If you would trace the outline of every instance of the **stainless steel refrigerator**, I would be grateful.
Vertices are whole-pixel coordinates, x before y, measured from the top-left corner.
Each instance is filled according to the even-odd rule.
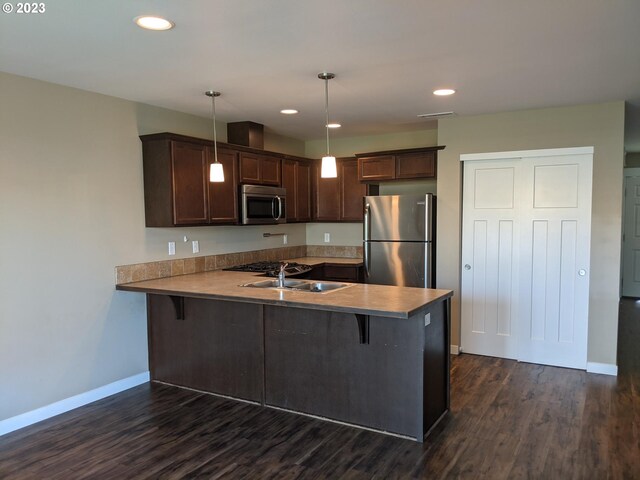
[[[368,196],[364,197],[364,226],[363,239],[365,283],[430,288],[435,288],[435,219],[436,207],[434,194],[424,195],[402,195]]]

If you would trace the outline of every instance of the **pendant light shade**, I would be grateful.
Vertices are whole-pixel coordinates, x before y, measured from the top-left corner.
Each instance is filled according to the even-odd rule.
[[[333,156],[326,156],[322,158],[321,169],[321,178],[337,178],[337,173],[336,158]]]
[[[319,78],[325,81],[325,109],[326,119],[325,123],[327,150],[327,155],[322,158],[321,169],[321,178],[336,178],[337,176],[336,158],[330,155],[329,142],[329,126],[328,93],[328,80],[335,78],[335,74],[331,73],[323,72],[318,74],[318,78]]]
[[[210,166],[210,182],[224,182],[224,176],[223,165],[218,161],[217,152],[216,118],[215,102],[215,98],[221,95],[222,93],[211,90],[205,92],[205,95],[211,97],[212,101],[212,113],[213,129],[214,151],[214,162]]]

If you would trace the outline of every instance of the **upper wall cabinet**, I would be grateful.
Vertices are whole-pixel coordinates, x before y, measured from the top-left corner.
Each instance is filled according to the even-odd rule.
[[[255,184],[281,186],[281,175],[280,158],[273,156],[262,154],[244,152],[240,152],[240,183],[247,184]]]
[[[438,146],[412,149],[358,154],[358,179],[362,182],[374,182],[386,180],[415,179],[420,178],[436,178],[437,152],[446,147]]]
[[[363,197],[367,194],[368,186],[358,181],[358,164],[356,158],[342,158],[337,160],[337,178],[321,178],[319,165],[313,165],[313,186],[314,193],[313,198],[314,212],[313,219],[317,221],[344,222],[360,222],[363,218]]]
[[[287,204],[286,208],[287,216],[287,222],[305,222],[311,220],[311,169],[310,162],[305,159],[299,159],[287,158],[282,160],[282,186],[287,190]]]
[[[238,222],[237,199],[238,171],[238,152],[218,146],[218,159],[223,165],[225,183],[209,183],[209,166],[214,160],[212,142],[170,134],[142,135],[143,153],[145,211],[145,223],[147,227],[163,227],[218,224],[234,224]]]

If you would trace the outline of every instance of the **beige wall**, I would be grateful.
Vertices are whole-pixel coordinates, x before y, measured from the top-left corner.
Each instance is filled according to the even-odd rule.
[[[165,131],[210,138],[211,120],[31,79],[0,73],[0,420],[4,419],[148,370],[144,295],[114,291],[114,265],[193,256],[182,235],[199,241],[202,255],[282,246],[282,237],[262,238],[262,231],[287,232],[290,246],[306,243],[306,225],[284,225],[264,227],[211,227],[164,229],[145,228],[140,134]],[[177,256],[169,258],[166,252],[168,240],[177,241]],[[227,132],[224,123],[218,131]]]
[[[453,304],[453,344],[459,344],[459,313],[461,222],[461,178],[462,166],[459,160],[460,154],[504,151],[584,146],[594,146],[593,186],[588,361],[615,364],[616,360],[621,234],[624,121],[624,102],[555,108],[443,119],[439,121],[438,143],[447,147],[439,153],[438,170],[438,229],[437,276],[440,287],[453,289],[456,293]]]
[[[438,141],[437,128],[429,128],[423,130],[408,132],[402,132],[372,136],[362,136],[330,139],[330,148],[331,154],[337,157],[346,157],[361,153],[408,148],[414,148],[426,146],[436,146]],[[326,139],[315,140],[307,141],[305,145],[305,156],[309,158],[320,158],[326,154]]]

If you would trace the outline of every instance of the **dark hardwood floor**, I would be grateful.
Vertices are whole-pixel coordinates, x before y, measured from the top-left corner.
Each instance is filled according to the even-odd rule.
[[[453,358],[452,375],[451,412],[423,444],[159,384],[144,385],[0,438],[0,479],[14,479],[234,478],[285,479],[312,478],[325,479],[460,478],[625,479],[640,478],[640,305],[626,298],[621,304],[619,339],[619,374],[618,378],[564,369],[470,355]]]

